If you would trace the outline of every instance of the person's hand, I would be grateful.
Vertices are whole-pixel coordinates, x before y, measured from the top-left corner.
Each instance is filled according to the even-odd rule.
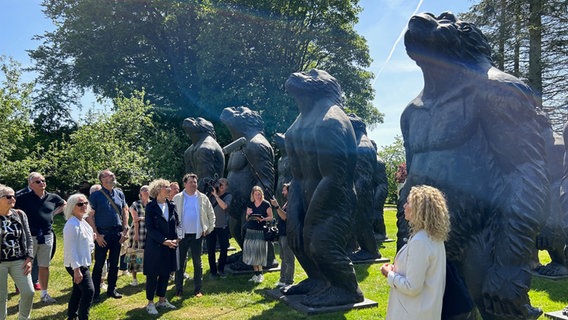
[[[394,271],[394,265],[387,263],[386,263],[382,265],[380,269],[383,276],[386,277],[387,277],[389,272],[392,271]]]
[[[74,268],[74,274],[73,276],[75,285],[76,284],[80,284],[82,282],[83,278],[83,274],[81,273],[80,268],[76,268],[75,270]]]
[[[272,206],[279,207],[279,205],[276,199],[275,198],[271,198],[273,199],[270,199],[270,202]]]
[[[252,212],[252,208],[247,208],[246,213],[250,215],[251,213],[252,215],[253,210]]]
[[[127,239],[128,238],[127,235],[127,231],[123,232],[121,232],[121,237],[119,241],[120,244],[124,243]]]
[[[31,273],[32,267],[32,259],[27,257],[22,268],[23,270],[24,275],[26,276]]]
[[[211,192],[211,196],[212,195],[215,197],[217,197],[217,192],[215,188],[212,188]]]
[[[175,249],[177,246],[177,241],[175,240],[166,240],[163,242],[163,246],[164,245],[171,249]]]
[[[106,247],[107,244],[104,238],[104,235],[102,234],[96,234],[95,237],[95,239],[99,247]]]

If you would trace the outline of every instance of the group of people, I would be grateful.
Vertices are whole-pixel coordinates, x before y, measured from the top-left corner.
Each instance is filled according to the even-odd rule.
[[[53,215],[63,211],[66,221],[63,231],[65,268],[71,277],[73,285],[68,307],[68,319],[87,319],[92,302],[100,301],[103,267],[108,265],[108,297],[118,299],[123,296],[116,290],[121,248],[125,241],[138,252],[143,251],[145,257],[153,257],[142,262],[128,258],[128,267],[133,277],[133,285],[137,285],[137,273],[142,272],[146,277],[147,312],[153,315],[158,314],[158,308],[171,309],[177,308],[166,299],[166,289],[170,276],[174,274],[176,296],[183,296],[183,284],[188,252],[190,250],[194,269],[194,295],[201,298],[203,269],[201,264],[202,241],[206,239],[211,277],[224,278],[229,238],[227,210],[232,200],[227,179],[220,179],[208,196],[197,189],[198,177],[191,173],[183,177],[184,189],[172,191],[172,183],[160,178],[140,188],[140,199],[128,207],[123,191],[116,188],[116,177],[110,170],[103,170],[98,177],[101,183],[92,187],[90,197],[80,193],[71,195],[67,201],[56,195],[45,191],[45,178],[35,171],[28,178],[28,189],[16,192],[8,186],[0,185],[1,252],[0,257],[0,319],[6,318],[7,276],[11,276],[20,294],[19,317],[25,319],[30,318],[34,293],[34,282],[32,278],[32,264],[37,261],[41,302],[50,303],[56,302],[47,292],[49,268],[55,237],[52,231]],[[405,218],[411,226],[412,236],[396,256],[393,264],[384,264],[380,269],[391,287],[387,319],[413,318],[436,319],[441,314],[446,270],[444,242],[448,236],[450,225],[448,211],[443,194],[437,189],[427,186],[413,186],[405,205]],[[268,249],[262,226],[276,217],[280,233],[279,239],[282,261],[281,275],[277,287],[283,287],[294,283],[294,255],[287,244],[286,233],[287,203],[280,206],[276,199],[265,200],[262,188],[255,186],[251,191],[245,215],[247,221],[243,251],[243,261],[253,267],[254,274],[250,281],[258,283],[263,281],[262,267],[265,263]],[[285,199],[290,185],[284,184],[282,193]],[[214,260],[218,242],[220,251],[219,261]],[[132,215],[132,228],[128,225]]]

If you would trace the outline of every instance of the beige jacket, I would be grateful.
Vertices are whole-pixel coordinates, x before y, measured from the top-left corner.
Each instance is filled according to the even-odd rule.
[[[199,239],[203,234],[206,235],[210,233],[214,230],[215,222],[215,216],[212,205],[206,195],[196,190],[199,200],[200,222],[200,226],[198,226],[198,231],[195,238]],[[183,227],[183,220],[184,216],[183,212],[184,204],[184,190],[174,196],[172,200],[174,202],[175,206],[180,218],[180,223]]]

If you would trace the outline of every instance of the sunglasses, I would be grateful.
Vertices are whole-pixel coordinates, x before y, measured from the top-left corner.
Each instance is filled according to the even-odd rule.
[[[33,182],[37,184],[45,183],[47,181],[43,180],[37,180]]]
[[[7,199],[8,200],[16,199],[15,195],[3,195],[5,196],[1,196]]]
[[[76,206],[81,207],[88,205],[90,203],[87,201],[85,202],[78,202],[76,205]]]

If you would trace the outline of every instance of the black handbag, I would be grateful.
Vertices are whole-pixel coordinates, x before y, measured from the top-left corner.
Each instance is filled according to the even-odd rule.
[[[276,225],[272,223],[266,223],[263,227],[264,237],[266,241],[275,242],[273,241],[278,241],[279,235],[279,231]]]

